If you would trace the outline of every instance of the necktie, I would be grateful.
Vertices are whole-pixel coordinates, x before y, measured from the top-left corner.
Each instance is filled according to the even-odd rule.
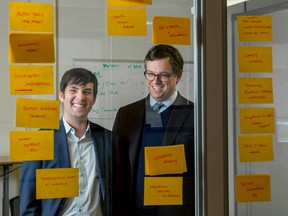
[[[153,110],[157,112],[159,112],[159,110],[165,105],[163,103],[159,102],[157,102],[157,103],[153,105]]]

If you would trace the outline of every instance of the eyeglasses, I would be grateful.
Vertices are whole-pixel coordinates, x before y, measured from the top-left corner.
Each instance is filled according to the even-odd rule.
[[[152,81],[156,78],[154,77],[158,77],[161,81],[168,81],[170,77],[176,75],[174,74],[170,74],[165,72],[157,74],[157,75],[153,73],[150,73],[146,71],[144,73],[145,79],[149,81]]]

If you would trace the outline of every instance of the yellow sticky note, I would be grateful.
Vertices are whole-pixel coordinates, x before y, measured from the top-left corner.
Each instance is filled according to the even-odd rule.
[[[272,24],[272,16],[238,16],[237,19],[238,27],[238,31],[239,41],[243,42],[247,42],[251,41],[253,42],[268,41],[272,41],[273,39]]]
[[[54,94],[54,77],[53,66],[21,66],[11,65],[10,68],[10,94],[13,95],[21,95],[48,94]]]
[[[10,31],[22,31],[43,32],[54,32],[54,16],[53,5],[51,4],[34,3],[28,2],[10,2],[10,12],[9,10],[10,18]]]
[[[253,133],[257,134],[262,133],[275,133],[275,128],[274,123],[275,119],[274,118],[274,108],[240,108],[240,129],[241,133],[245,133],[249,134]]]
[[[273,71],[272,60],[272,47],[259,47],[243,46],[239,46],[238,49],[238,58],[239,72],[271,72]]]
[[[107,27],[108,35],[111,36],[146,36],[146,8],[142,7],[144,8],[107,8]]]
[[[190,39],[190,33],[191,29],[190,24],[190,18],[173,17],[155,16],[153,18],[153,28],[152,39],[152,43],[157,44],[161,44],[159,43],[166,44],[174,44],[185,45],[189,45],[191,44]]]
[[[54,50],[54,35],[52,34],[25,33],[24,33],[9,33],[9,59],[10,63],[54,63],[55,59]]]
[[[159,205],[182,205],[183,203],[183,181],[182,177],[145,177],[144,180],[144,206]]]
[[[43,100],[35,99],[17,98],[16,101],[16,127],[40,128],[53,129],[59,129],[60,104],[60,102],[56,100]]]
[[[247,162],[266,161],[272,161],[274,160],[273,149],[273,137],[271,136],[238,136],[238,143],[240,159],[240,162]]]
[[[243,78],[239,77],[238,80],[238,93],[239,103],[241,104],[245,103],[249,104],[266,103],[273,103],[273,93],[272,78]]]
[[[10,160],[16,161],[31,160],[54,160],[54,134],[52,130],[40,131],[10,131]]]
[[[268,174],[259,174],[257,175],[237,175],[236,178],[236,201],[239,202],[256,202],[267,201],[271,201],[271,194],[270,175]]]
[[[110,6],[142,6],[148,4],[152,5],[152,0],[107,0],[107,5]]]
[[[79,168],[52,168],[50,169],[36,169],[36,199],[64,198],[75,197],[79,195]]]
[[[145,175],[152,175],[173,174],[177,174],[185,172],[187,172],[187,168],[186,164],[185,153],[184,145],[182,144],[180,145],[163,146],[145,147]]]

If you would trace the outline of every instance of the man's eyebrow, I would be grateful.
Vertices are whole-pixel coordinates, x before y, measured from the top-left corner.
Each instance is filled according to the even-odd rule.
[[[71,84],[66,87],[73,88],[78,88],[77,85]]]
[[[70,86],[75,86],[75,87],[80,85],[74,83],[70,83],[70,84],[67,85]]]
[[[171,72],[166,71],[162,71],[158,74],[163,73],[168,73],[169,74]],[[150,72],[155,74],[155,72],[150,70],[147,70],[145,71]]]

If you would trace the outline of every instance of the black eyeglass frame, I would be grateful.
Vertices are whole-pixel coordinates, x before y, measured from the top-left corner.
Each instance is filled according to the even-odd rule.
[[[156,75],[157,74],[151,73],[150,74],[147,70],[145,71],[144,72],[144,76],[146,80],[151,81],[155,80],[156,77],[158,77],[161,81],[168,81],[171,76],[175,76],[176,75],[175,73],[171,73],[163,72]],[[151,75],[155,76],[152,78],[154,79],[148,79],[146,75],[148,74]],[[163,77],[165,77],[164,80],[163,79]]]

